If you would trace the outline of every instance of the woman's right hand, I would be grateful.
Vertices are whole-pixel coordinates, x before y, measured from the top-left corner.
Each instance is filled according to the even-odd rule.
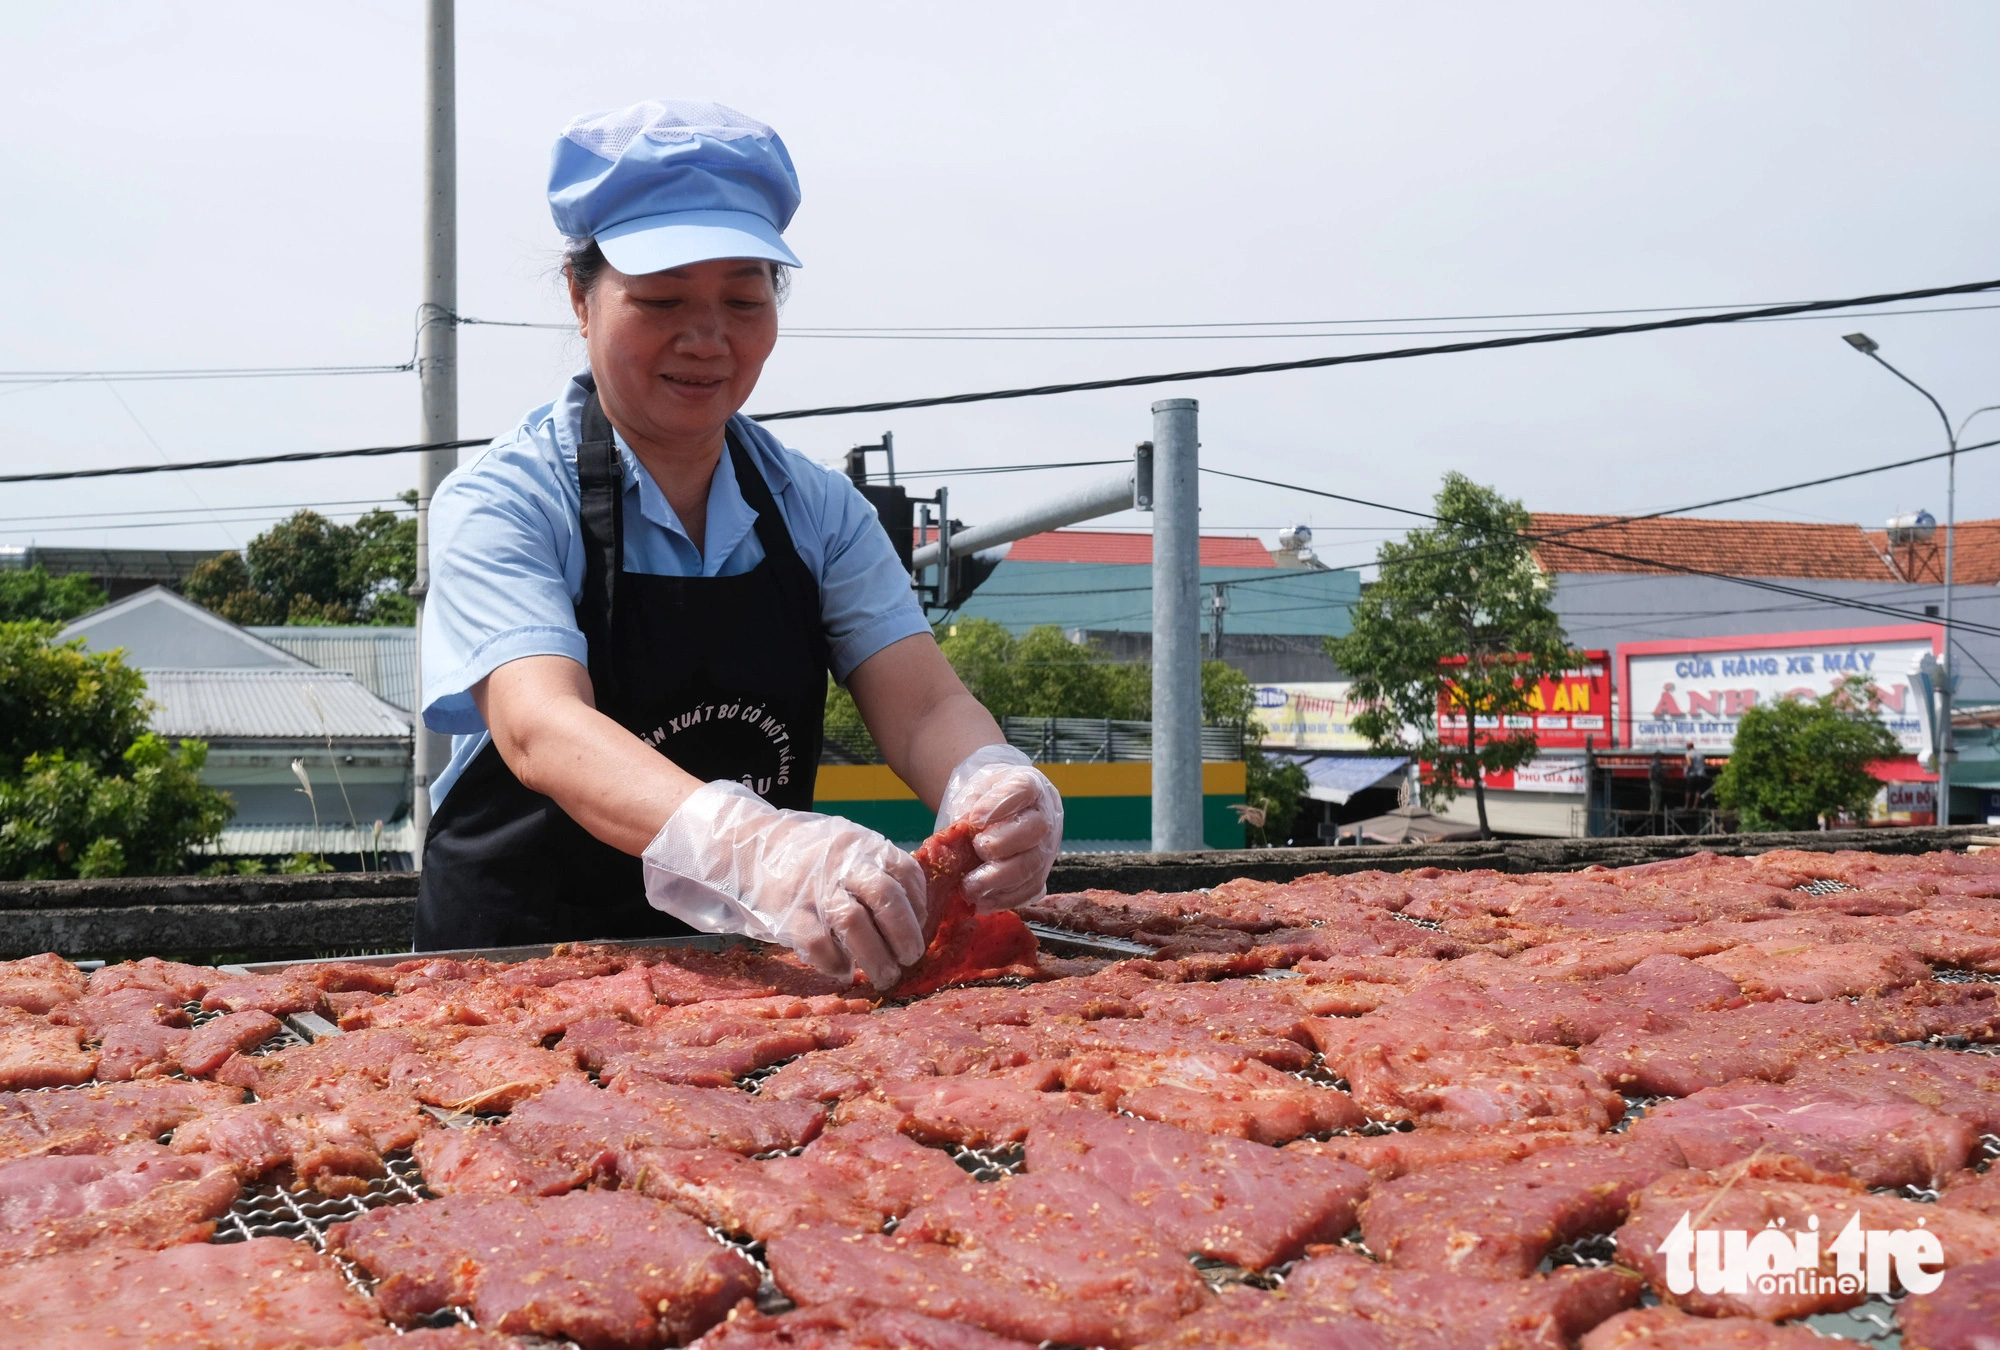
[[[925,950],[926,884],[917,861],[875,832],[842,818],[773,807],[742,784],[721,780],[706,784],[684,800],[642,853],[648,903],[706,932],[731,932],[786,945],[823,973],[845,979],[859,972],[877,989],[890,989]]]

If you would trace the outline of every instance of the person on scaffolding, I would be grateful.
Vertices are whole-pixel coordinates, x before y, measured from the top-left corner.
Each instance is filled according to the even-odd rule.
[[[547,199],[566,244],[563,273],[589,363],[557,395],[446,480],[429,506],[430,576],[421,633],[424,725],[454,737],[450,763],[434,784],[416,912],[419,951],[724,931],[787,944],[819,970],[889,988],[926,948],[925,878],[913,857],[859,823],[811,812],[829,675],[845,684],[888,764],[945,825],[969,820],[980,865],[966,877],[966,896],[983,911],[1014,907],[1041,894],[1062,836],[1061,799],[947,665],[876,514],[848,479],[793,452],[741,412],[778,340],[778,309],[797,258],[782,238],[801,197],[787,148],[772,129],[720,104],[667,100],[576,118],[554,144]]]

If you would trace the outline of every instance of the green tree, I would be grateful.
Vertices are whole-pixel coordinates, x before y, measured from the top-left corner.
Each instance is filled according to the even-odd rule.
[[[107,774],[58,750],[29,756],[18,779],[0,782],[0,878],[25,879],[177,874],[187,872],[191,847],[217,839],[232,810],[226,797],[198,780],[208,749],[201,741],[183,741],[173,747],[149,733],[139,736],[121,756],[121,773]]]
[[[59,645],[52,640],[57,629],[49,622],[0,623],[0,781],[19,776],[29,755],[56,751],[94,771],[116,766],[127,747],[146,730],[148,709],[143,675],[124,664],[120,653],[87,653],[80,639]]]
[[[1501,736],[1507,714],[1526,714],[1538,680],[1571,667],[1578,661],[1549,602],[1550,580],[1536,565],[1527,536],[1532,519],[1521,504],[1451,472],[1434,500],[1437,524],[1382,545],[1377,554],[1378,578],[1355,608],[1349,635],[1327,640],[1327,651],[1354,682],[1350,698],[1366,706],[1352,725],[1380,751],[1410,753],[1432,766],[1421,787],[1426,804],[1449,803],[1466,779],[1474,786],[1482,837],[1490,837],[1484,791],[1484,774],[1514,768],[1532,758],[1538,746],[1531,730]],[[1463,736],[1439,737],[1440,710],[1465,718]]]
[[[415,519],[377,508],[350,525],[336,524],[309,510],[302,510],[253,539],[242,553],[223,553],[198,565],[182,589],[186,597],[233,621],[244,624],[408,624],[414,622]],[[407,492],[402,499],[414,507],[415,493]]]
[[[105,605],[109,597],[90,577],[83,575],[52,577],[41,564],[24,570],[0,571],[0,622],[39,621],[61,624]]]
[[[176,873],[187,870],[189,850],[217,836],[232,810],[226,796],[199,783],[208,747],[193,740],[170,746],[148,732],[144,679],[115,653],[85,652],[80,641],[55,644],[53,623],[0,623],[0,879]]]
[[[1853,676],[1832,692],[1815,700],[1785,699],[1748,708],[1740,718],[1727,764],[1713,786],[1718,803],[1740,812],[1745,831],[1814,829],[1822,817],[1842,812],[1864,815],[1881,785],[1868,771],[1870,764],[1902,754],[1898,741],[1879,719],[1879,693],[1866,677]]]

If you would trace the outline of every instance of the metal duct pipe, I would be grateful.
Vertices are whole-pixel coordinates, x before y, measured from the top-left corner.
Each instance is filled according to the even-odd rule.
[[[1128,472],[1011,516],[951,532],[950,549],[955,558],[1072,524],[1133,508],[1134,502],[1133,472]],[[915,549],[912,555],[913,571],[934,565],[939,561],[940,546],[934,542]]]

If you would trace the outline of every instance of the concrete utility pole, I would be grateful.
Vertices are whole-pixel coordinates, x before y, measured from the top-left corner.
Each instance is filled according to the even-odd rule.
[[[421,391],[420,442],[435,443],[458,439],[456,311],[456,224],[454,0],[427,0],[425,67],[425,120],[423,294],[418,313],[417,365]],[[415,591],[419,631],[429,583],[429,505],[438,485],[458,465],[455,449],[418,454],[416,574]],[[416,856],[421,868],[422,838],[430,817],[429,786],[449,762],[450,739],[422,727],[420,691],[414,745],[413,819],[418,833]],[[421,641],[418,658],[419,691],[422,680]]]
[[[1152,849],[1158,852],[1203,849],[1202,802],[1197,401],[1190,399],[1169,399],[1153,403],[1153,684]]]

